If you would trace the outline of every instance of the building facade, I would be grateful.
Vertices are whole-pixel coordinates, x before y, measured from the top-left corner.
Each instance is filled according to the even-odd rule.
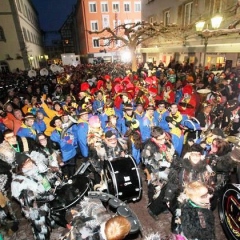
[[[41,58],[44,54],[43,46],[42,41],[42,34],[39,26],[38,19],[38,15],[33,5],[32,4],[31,0],[2,0],[0,4],[0,71],[15,71],[16,69],[25,70],[32,68],[30,67],[38,68]]]
[[[83,0],[79,0],[76,5],[76,21],[78,29],[79,49],[79,53],[83,57],[90,59],[95,57],[102,58],[106,61],[112,61],[117,59],[121,53],[121,49],[119,47],[119,43],[110,44],[103,40],[99,40],[100,37],[106,36],[106,32],[99,35],[95,34],[89,34],[88,31],[100,31],[103,29],[108,27],[112,29],[121,24],[141,21],[141,0],[129,0],[125,1],[121,0],[118,1],[114,0],[97,0],[93,1]]]
[[[240,11],[237,0],[171,0],[167,1],[155,0],[143,0],[142,5],[142,19],[151,22],[157,21],[167,27],[176,25],[179,26],[179,30],[172,30],[172,36],[166,38],[162,37],[158,37],[151,41],[147,42],[140,51],[146,55],[147,62],[157,62],[162,61],[166,66],[174,57],[175,61],[192,63],[196,66],[206,66],[210,68],[214,66],[217,68],[225,65],[227,61],[231,63],[234,68],[238,63],[240,55],[240,49],[239,34],[230,32],[225,34],[216,34],[211,34],[212,29],[210,20],[214,15],[219,14],[223,17],[223,21],[218,29],[220,33],[220,29],[230,29],[231,23],[239,19]],[[210,33],[208,37],[200,32],[196,32],[195,23],[202,19],[206,21],[204,29],[209,29]],[[239,28],[236,24],[235,28]]]

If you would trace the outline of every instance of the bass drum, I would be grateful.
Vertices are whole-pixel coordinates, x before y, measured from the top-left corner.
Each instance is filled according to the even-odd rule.
[[[104,170],[107,184],[108,192],[111,194],[124,201],[136,201],[140,199],[142,194],[142,184],[139,172],[139,170],[133,158],[129,156],[130,157],[123,157],[115,159],[111,161],[109,160],[105,160]]]
[[[51,210],[53,212],[57,212],[65,210],[78,203],[87,193],[90,189],[91,184],[89,179],[87,177],[79,175],[77,175],[72,177],[68,183],[61,187],[62,188],[57,189],[55,194],[56,196],[54,200],[50,202]]]
[[[227,236],[227,239],[232,239],[239,240],[240,238],[240,184],[227,184],[225,188],[222,197],[220,198],[219,205],[219,215],[221,224],[226,236]]]

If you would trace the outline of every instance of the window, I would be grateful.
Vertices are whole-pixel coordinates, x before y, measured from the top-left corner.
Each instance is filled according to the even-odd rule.
[[[93,46],[94,48],[98,48],[100,46],[99,41],[99,39],[97,38],[93,38]]]
[[[119,12],[120,11],[119,4],[120,3],[113,2],[113,6],[112,4],[113,8],[113,12]]]
[[[17,5],[19,12],[22,12],[21,6],[20,5],[19,0],[17,0]]]
[[[134,5],[134,11],[137,12],[141,12],[141,2],[135,2]]]
[[[28,41],[28,38],[27,33],[25,28],[23,28],[23,34],[25,41]]]
[[[98,22],[96,21],[91,21],[91,31],[98,31]]]
[[[31,41],[30,33],[27,29],[27,32],[28,38],[27,38],[30,43]]]
[[[205,0],[205,10],[210,14],[212,15],[222,11],[223,7],[223,1],[215,0]]]
[[[124,12],[130,12],[130,3],[128,2],[124,2]]]
[[[101,5],[101,10],[104,14],[104,12],[108,12],[108,3],[106,3],[102,2]]]
[[[6,41],[3,29],[4,28],[0,27],[0,41]]]
[[[89,2],[89,12],[93,12],[91,13],[97,12],[96,7],[96,3],[94,2]]]
[[[31,33],[31,38],[33,44],[34,42],[34,37],[33,33]]]
[[[104,39],[103,41],[103,45],[106,46],[110,46],[110,42],[109,39]]]
[[[118,39],[115,43],[116,46],[119,47],[121,46],[121,41],[119,40]]]
[[[109,20],[109,15],[102,15],[102,27],[105,28],[110,27]]]
[[[164,25],[164,26],[168,26],[170,23],[170,12],[171,11],[168,10],[164,11],[163,15],[164,17],[164,21],[163,19]]]
[[[186,26],[190,24],[192,20],[192,12],[193,2],[188,2],[190,3],[185,4],[184,9],[184,26]]]
[[[115,28],[120,25],[121,25],[121,20],[116,21],[115,19],[113,22],[114,29]]]

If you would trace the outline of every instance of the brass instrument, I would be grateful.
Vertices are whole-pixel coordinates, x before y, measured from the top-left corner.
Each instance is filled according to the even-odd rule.
[[[223,130],[224,134],[228,136],[229,136],[232,129],[233,124],[234,120],[234,117],[229,123]]]
[[[200,137],[200,138],[204,139],[208,137],[212,130],[212,128],[215,123],[217,119],[216,115],[212,121],[212,123],[208,126],[207,130],[203,132],[204,131],[201,132]]]
[[[140,103],[138,102],[143,103],[141,100],[141,97],[148,93],[148,91],[145,87],[139,86],[138,85],[139,90],[136,96],[134,102],[136,103]]]

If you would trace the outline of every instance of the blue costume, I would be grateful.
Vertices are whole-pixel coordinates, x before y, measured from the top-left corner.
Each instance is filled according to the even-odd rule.
[[[93,109],[93,113],[95,114],[99,114],[103,112],[104,106],[104,100],[94,100],[92,105]]]
[[[43,133],[46,129],[46,123],[42,120],[35,120],[34,124],[33,125],[34,130],[35,129],[37,133]]]
[[[63,135],[65,136],[61,136],[63,130],[61,129],[55,129],[52,133],[50,137],[50,139],[58,144],[60,148],[60,150],[62,154],[62,158],[63,162],[66,162],[71,159],[75,157],[76,153],[76,149],[75,146],[76,140],[74,136],[74,132],[75,128],[73,126],[68,133],[68,131]]]
[[[79,146],[81,153],[83,157],[88,157],[89,149],[88,150],[87,138],[88,134],[89,126],[88,122],[87,122],[80,120],[79,124],[77,126],[77,130],[76,130],[78,146]]]
[[[143,119],[140,122],[140,126],[139,126],[142,138],[143,143],[144,142],[151,137],[151,129],[153,126],[157,126],[157,122],[155,118],[154,117],[150,118],[149,116],[145,115]]]
[[[35,140],[36,138],[36,131],[33,127],[29,127],[24,124],[22,124],[17,133],[17,136],[22,137],[27,137],[31,138]]]
[[[164,111],[159,111],[159,109],[158,109],[154,111],[154,118],[155,118],[157,122],[157,126],[161,127],[164,131],[168,131],[169,133],[169,128],[168,124],[165,119],[167,115],[168,117],[169,113],[167,109],[162,110]]]

